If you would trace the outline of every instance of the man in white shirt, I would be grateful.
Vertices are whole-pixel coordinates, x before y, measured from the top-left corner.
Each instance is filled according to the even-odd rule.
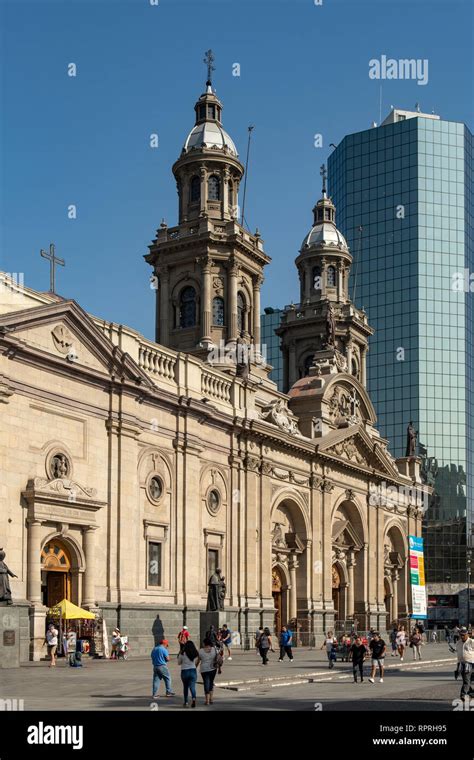
[[[471,682],[474,666],[474,639],[470,638],[468,628],[462,627],[459,632],[460,637],[456,645],[458,661],[463,683],[460,697],[463,702],[466,696],[474,694],[474,691],[471,686]]]

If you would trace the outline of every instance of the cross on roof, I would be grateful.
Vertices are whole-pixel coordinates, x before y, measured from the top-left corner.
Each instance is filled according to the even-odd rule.
[[[327,172],[325,164],[322,164],[320,170],[320,174],[323,180],[322,192],[324,197],[326,196],[326,182]]]
[[[207,66],[207,80],[206,85],[211,85],[212,73],[215,69],[213,65],[215,58],[212,50],[210,49],[205,52],[205,56],[203,61]]]
[[[41,248],[40,255],[44,258],[48,259],[50,263],[50,292],[55,294],[55,268],[57,264],[65,267],[65,260],[55,256],[55,246],[51,242],[49,254]]]

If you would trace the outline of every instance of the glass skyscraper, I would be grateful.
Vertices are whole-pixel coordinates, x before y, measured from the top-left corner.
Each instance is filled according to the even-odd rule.
[[[353,257],[351,294],[358,308],[364,307],[375,330],[368,356],[368,388],[377,412],[379,430],[389,441],[393,455],[405,456],[406,427],[411,419],[419,432],[418,447],[426,479],[436,489],[426,515],[425,552],[430,618],[438,623],[467,619],[467,546],[472,539],[473,511],[474,427],[473,410],[474,378],[473,307],[469,276],[474,270],[473,211],[473,136],[463,123],[441,120],[438,116],[394,110],[381,126],[346,136],[330,156],[328,164],[329,190],[337,209],[338,225],[348,241]]]
[[[281,318],[283,313],[282,309],[267,307],[261,317],[261,345],[266,347],[266,361],[274,368],[268,377],[276,383],[279,390],[283,391],[283,357],[280,348],[280,339],[274,332],[276,328],[280,326]]]

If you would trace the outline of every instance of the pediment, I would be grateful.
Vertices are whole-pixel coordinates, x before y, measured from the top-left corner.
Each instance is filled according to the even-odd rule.
[[[380,473],[392,478],[400,475],[390,456],[383,447],[382,443],[371,438],[361,425],[355,425],[348,428],[336,430],[323,437],[317,448],[319,453],[340,459],[356,466]]]
[[[338,519],[334,521],[332,531],[332,538],[333,544],[338,546],[340,548],[346,547],[359,549],[362,547],[363,543],[358,535],[349,521]]]
[[[150,385],[151,381],[143,370],[139,368],[130,356],[112,343],[99,329],[91,318],[76,302],[71,300],[8,313],[0,317],[0,332],[10,343],[43,357],[47,355],[65,364],[73,374],[74,367],[117,376],[121,378]]]

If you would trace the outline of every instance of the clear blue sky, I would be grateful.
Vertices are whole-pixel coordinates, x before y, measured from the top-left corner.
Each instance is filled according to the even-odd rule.
[[[348,133],[368,128],[379,116],[379,82],[368,77],[369,59],[381,57],[429,59],[429,83],[422,87],[413,81],[387,80],[383,83],[383,116],[394,106],[413,108],[417,101],[425,112],[437,111],[443,118],[473,123],[472,3],[453,0],[378,0],[371,2],[324,0],[320,8],[311,0],[162,0],[155,7],[147,0],[59,0],[49,1],[0,0],[2,34],[0,60],[2,71],[1,196],[1,270],[24,272],[26,285],[43,291],[49,288],[49,266],[38,254],[53,241],[68,265],[58,271],[58,291],[98,316],[130,325],[153,338],[154,298],[149,286],[149,268],[142,259],[163,216],[171,226],[177,219],[177,194],[171,168],[193,123],[193,106],[205,82],[204,51],[211,47],[216,55],[215,88],[224,105],[223,122],[245,159],[247,124],[255,124],[245,214],[251,229],[259,228],[273,262],[267,269],[262,304],[283,305],[299,297],[294,259],[312,218],[311,210],[320,190],[319,167],[334,144]],[[159,134],[159,149],[149,148],[149,134]],[[67,218],[68,204],[77,204],[77,220]],[[67,64],[77,63],[77,78],[67,77]],[[323,149],[314,148],[313,134],[323,134]],[[241,63],[241,78],[232,77],[232,63]]]

